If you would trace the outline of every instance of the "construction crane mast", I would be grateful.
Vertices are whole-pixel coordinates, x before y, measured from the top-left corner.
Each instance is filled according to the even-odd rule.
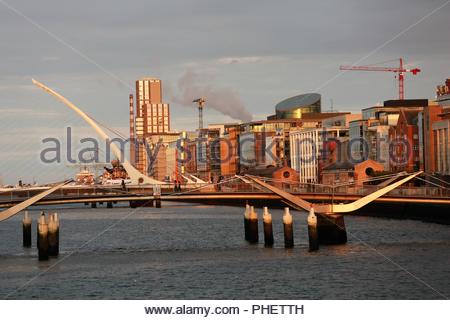
[[[194,100],[193,99],[193,103],[197,103],[198,104],[199,118],[199,131],[203,129],[203,110],[206,100],[205,98],[199,98]]]
[[[412,73],[414,75],[418,75],[416,74],[422,71],[418,68],[408,69],[404,67],[404,62],[403,58],[400,58],[399,61],[400,62],[399,67],[388,67],[366,66],[340,66],[340,70],[361,71],[371,71],[392,72],[397,73],[398,81],[399,96],[399,100],[404,100],[405,95],[404,92],[404,74],[408,72]]]

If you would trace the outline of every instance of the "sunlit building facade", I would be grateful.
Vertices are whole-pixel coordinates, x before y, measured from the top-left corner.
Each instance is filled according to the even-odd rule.
[[[134,139],[131,144],[130,153],[130,158],[138,170],[146,174],[151,174],[152,170],[149,155],[149,147],[154,139],[151,136],[159,136],[168,143],[167,139],[172,140],[173,137],[178,135],[170,132],[170,115],[169,104],[162,102],[162,83],[160,79],[150,78],[144,78],[136,81],[135,106],[132,105],[133,100],[130,94],[130,138]]]
[[[435,157],[432,166],[432,172],[445,176],[450,176],[450,79],[447,79],[443,85],[437,86],[436,94],[437,98],[436,100],[440,107],[442,112],[438,115],[438,119],[431,124],[432,132],[433,132],[431,142],[432,148]]]
[[[338,151],[345,153],[346,145],[342,145],[341,143],[348,141],[349,131],[348,127],[331,127],[327,128],[316,128],[299,130],[290,132],[290,149],[291,167],[299,173],[299,179],[301,183],[319,183],[320,171],[320,165],[327,157],[325,149],[328,143],[333,142]],[[337,159],[335,160],[343,161],[343,159]]]

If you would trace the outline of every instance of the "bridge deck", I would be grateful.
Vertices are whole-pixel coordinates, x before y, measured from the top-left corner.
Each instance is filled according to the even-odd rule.
[[[175,193],[168,186],[162,186],[161,199],[167,201],[180,201],[204,203],[230,204],[235,200],[239,202],[247,200],[272,201],[281,202],[281,197],[253,183],[238,182],[234,181],[222,185],[219,190],[212,185],[189,189],[184,187],[180,193]],[[151,200],[153,196],[152,186],[131,186],[124,190],[119,186],[107,186],[103,185],[83,186],[68,185],[38,201],[35,205],[55,205],[75,203],[103,202],[112,201],[123,202],[128,201]],[[375,185],[366,185],[359,187],[332,187],[294,184],[274,183],[276,187],[282,189],[296,197],[315,203],[346,203],[355,201],[382,188]],[[406,187],[402,186],[388,193],[375,201],[380,203],[413,203],[450,205],[450,193],[448,189],[428,187]],[[44,191],[43,187],[6,190],[0,191],[0,208],[6,208],[16,204]]]
[[[277,195],[263,192],[249,192],[229,193],[225,192],[215,193],[198,192],[178,195],[165,193],[161,194],[161,200],[168,201],[209,203],[216,202],[219,204],[228,203],[234,200],[239,202],[247,200],[272,201],[282,201],[281,197]],[[103,202],[113,201],[114,202],[139,201],[146,201],[154,199],[152,194],[143,195],[135,194],[115,194],[98,193],[94,194],[76,195],[70,194],[49,196],[36,202],[35,205],[54,205],[80,203]],[[317,203],[343,203],[355,201],[363,197],[363,195],[347,194],[348,195],[311,193],[295,193],[293,196],[309,201]],[[414,203],[431,204],[450,205],[450,198],[434,198],[411,196],[386,195],[374,201],[376,202],[387,203]],[[3,199],[0,196],[0,208],[6,208],[21,202],[27,198],[24,197],[16,197],[12,199]]]

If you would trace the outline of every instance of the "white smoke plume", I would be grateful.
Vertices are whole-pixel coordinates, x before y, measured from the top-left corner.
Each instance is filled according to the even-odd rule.
[[[252,120],[252,115],[246,108],[238,95],[234,90],[227,88],[217,88],[210,84],[206,84],[201,83],[201,76],[188,68],[178,81],[178,94],[172,92],[172,100],[175,102],[185,106],[194,107],[193,100],[201,97],[206,98],[206,111],[210,108],[218,111],[234,119],[240,120],[244,122],[248,122]]]

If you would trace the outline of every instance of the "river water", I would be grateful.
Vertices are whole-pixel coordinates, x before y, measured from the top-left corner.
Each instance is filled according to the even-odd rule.
[[[442,299],[450,296],[450,226],[406,220],[396,220],[366,217],[346,217],[349,244],[337,246],[322,246],[318,252],[308,253],[306,213],[294,213],[295,248],[287,250],[283,248],[282,210],[271,210],[274,222],[275,247],[271,249],[264,248],[263,244],[249,245],[243,239],[243,208],[231,207],[163,203],[163,209],[118,207],[113,209],[80,207],[51,208],[61,215],[61,256],[44,262],[38,262],[36,249],[22,249],[21,215],[0,223],[0,298],[17,299]],[[35,223],[40,211],[33,209],[33,246],[35,246]],[[260,239],[264,239],[260,225]]]

